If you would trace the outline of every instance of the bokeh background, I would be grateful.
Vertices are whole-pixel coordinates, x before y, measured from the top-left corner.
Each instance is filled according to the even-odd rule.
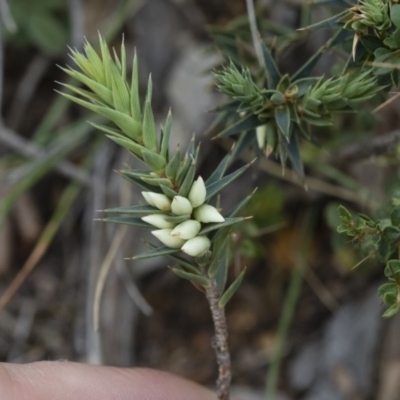
[[[144,366],[162,369],[212,387],[217,372],[211,345],[212,325],[207,304],[201,292],[169,272],[167,259],[153,259],[134,263],[125,259],[146,249],[141,239],[150,237],[143,229],[121,227],[96,221],[102,214],[96,210],[142,201],[116,171],[136,164],[132,158],[86,123],[94,117],[55,93],[68,78],[57,66],[70,63],[67,45],[81,49],[84,36],[96,47],[98,31],[117,49],[123,37],[130,59],[136,47],[143,89],[151,72],[153,81],[153,107],[160,122],[171,107],[173,115],[173,144],[185,148],[194,131],[203,148],[199,174],[207,176],[230,147],[230,141],[212,141],[214,114],[209,111],[225,99],[215,89],[211,71],[221,63],[221,54],[212,42],[212,32],[250,47],[245,0],[6,0],[0,0],[1,30],[0,51],[1,97],[0,164],[0,361],[20,363],[61,359],[120,366]],[[400,318],[381,319],[384,309],[375,292],[382,278],[382,265],[373,260],[353,270],[361,255],[334,230],[339,221],[335,210],[340,202],[357,211],[370,212],[374,199],[384,199],[387,188],[398,181],[396,162],[376,156],[359,159],[345,158],[350,145],[368,136],[392,134],[399,125],[398,100],[372,114],[372,107],[353,117],[338,118],[335,128],[320,130],[321,148],[304,143],[302,150],[307,170],[307,190],[290,170],[284,175],[274,160],[256,162],[254,169],[225,191],[221,204],[227,208],[258,186],[257,192],[246,212],[255,218],[236,230],[231,278],[246,264],[247,272],[244,283],[227,308],[232,355],[234,390],[245,400],[265,399],[267,373],[270,384],[276,379],[278,400],[398,400],[400,396]],[[329,31],[307,35],[295,31],[303,22],[305,3],[299,0],[257,2],[263,38],[282,47],[281,64],[286,71],[293,71],[329,38]],[[340,54],[328,53],[317,66],[318,71],[328,73]],[[98,280],[106,282],[101,301],[95,296]],[[251,159],[253,154],[244,154],[238,165]],[[325,9],[317,9],[316,18],[327,15]]]

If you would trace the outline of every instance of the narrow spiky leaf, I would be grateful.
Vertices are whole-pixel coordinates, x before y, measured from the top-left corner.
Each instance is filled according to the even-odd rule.
[[[280,130],[288,142],[290,141],[290,131],[291,127],[290,112],[289,108],[285,106],[275,107],[275,120]]]
[[[151,106],[152,88],[152,84],[151,77],[149,77],[146,97],[144,110],[143,121],[143,140],[145,147],[151,151],[156,153],[158,152],[157,135],[154,118]]]
[[[207,190],[207,195],[206,200],[210,199],[212,197],[219,192],[225,187],[242,174],[250,167],[251,163],[249,163],[235,171],[229,175],[226,176],[218,181],[206,186]]]
[[[262,50],[265,64],[266,68],[266,73],[268,85],[269,90],[270,89],[275,89],[279,83],[281,79],[281,75],[273,57],[268,48],[264,42],[262,42]]]
[[[142,118],[139,95],[139,83],[138,64],[137,59],[136,50],[135,50],[133,62],[130,94],[131,96],[131,114],[134,119],[141,122]]]
[[[232,158],[232,152],[228,152],[221,161],[218,166],[210,176],[205,183],[208,185],[220,180],[224,175],[227,168]]]
[[[138,205],[134,206],[124,207],[119,207],[107,209],[103,211],[107,213],[122,214],[159,214],[164,212],[162,211],[149,205]]]
[[[161,151],[160,153],[162,157],[167,160],[168,155],[169,151],[169,145],[170,137],[172,122],[172,118],[171,109],[170,109],[167,116],[166,120],[165,125],[162,131],[161,146]]]
[[[238,275],[238,276],[235,280],[229,287],[222,296],[219,302],[219,306],[220,308],[224,308],[228,302],[230,300],[237,290],[242,282],[245,274],[246,268]]]
[[[149,228],[150,227],[151,228],[152,226],[144,221],[140,218],[132,217],[107,217],[109,218],[97,219],[106,222],[116,223],[118,224],[131,225]]]
[[[163,256],[167,256],[175,253],[179,251],[179,249],[174,249],[164,246],[162,246],[154,249],[148,252],[140,254],[131,258],[127,258],[130,260],[138,260]]]
[[[166,176],[170,179],[175,179],[178,169],[180,165],[181,159],[180,151],[178,146],[173,157],[170,160],[166,168]]]
[[[249,218],[239,217],[237,218],[225,218],[225,221],[220,223],[214,223],[205,225],[203,229],[202,228],[198,235],[203,235],[217,229],[219,229],[230,226],[237,223],[241,222]]]
[[[203,286],[204,288],[208,288],[212,286],[211,285],[210,280],[205,277],[184,271],[176,268],[172,268],[172,272],[173,272],[177,275],[182,278],[190,281],[196,284]]]
[[[235,122],[233,125],[229,126],[218,134],[216,137],[225,137],[233,135],[239,133],[247,131],[263,124],[255,115],[251,114]]]
[[[142,153],[143,155],[143,159],[147,165],[148,165],[155,171],[160,171],[164,169],[166,165],[165,159],[160,155],[150,151],[146,149],[143,149]]]
[[[213,257],[207,271],[208,276],[212,279],[214,279],[219,269],[223,264],[223,259],[227,256],[228,248],[230,237],[229,235],[225,235],[222,242],[218,247],[217,245],[217,251],[213,253]]]

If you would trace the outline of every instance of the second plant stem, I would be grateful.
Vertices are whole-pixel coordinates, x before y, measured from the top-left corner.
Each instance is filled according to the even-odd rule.
[[[210,288],[206,289],[206,295],[211,311],[215,331],[215,335],[213,339],[213,347],[215,351],[218,366],[217,395],[219,400],[229,400],[230,398],[229,392],[231,380],[231,374],[230,355],[227,341],[228,337],[227,327],[225,313],[225,309],[219,306],[220,295],[215,282],[213,282]]]

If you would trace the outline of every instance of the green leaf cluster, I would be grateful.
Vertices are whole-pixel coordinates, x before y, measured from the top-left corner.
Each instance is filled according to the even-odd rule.
[[[309,72],[318,60],[319,55],[311,59],[292,76],[280,72],[272,55],[267,47],[263,45],[264,59],[266,67],[263,73],[262,84],[256,85],[256,80],[247,68],[240,69],[232,62],[220,72],[215,74],[218,89],[230,97],[233,101],[219,108],[220,113],[229,113],[231,118],[227,127],[216,136],[219,137],[229,136],[244,132],[257,138],[258,146],[268,155],[275,151],[284,167],[288,156],[299,175],[303,176],[303,166],[301,161],[298,141],[301,137],[311,141],[312,135],[311,126],[328,126],[332,125],[333,114],[339,112],[352,112],[362,103],[376,95],[382,88],[376,84],[376,79],[370,71],[359,73],[347,73],[340,76],[327,79],[323,77],[317,78],[308,76]],[[236,116],[231,117],[234,111]]]
[[[400,6],[397,1],[379,0],[358,0],[353,6],[346,8],[338,14],[326,20],[310,26],[307,29],[336,28],[344,29],[352,33],[352,39],[350,36],[352,51],[351,59],[362,65],[375,65],[372,69],[375,76],[378,78],[381,85],[393,85],[397,87],[400,85],[400,75],[399,71],[396,67],[400,61],[398,53],[400,48]],[[342,43],[346,44],[347,40]]]
[[[171,269],[175,274],[190,281],[196,286],[203,289],[216,285],[222,297],[220,307],[225,305],[241,282],[244,271],[225,292],[230,255],[229,227],[246,219],[235,216],[250,199],[251,195],[247,197],[230,212],[223,217],[218,209],[207,203],[224,188],[248,169],[250,163],[227,175],[227,169],[234,157],[232,152],[227,154],[205,183],[201,177],[195,179],[200,147],[196,146],[193,138],[183,155],[179,147],[174,152],[170,152],[169,143],[172,127],[172,117],[170,112],[167,117],[164,126],[158,133],[151,105],[152,83],[149,77],[144,105],[139,100],[139,82],[137,58],[134,54],[131,79],[126,78],[128,69],[125,45],[121,43],[120,56],[111,53],[104,39],[100,36],[100,54],[86,41],[83,54],[75,50],[71,50],[71,57],[78,68],[62,68],[64,72],[85,86],[66,84],[61,84],[71,93],[60,93],[72,101],[100,115],[111,122],[114,126],[91,124],[96,128],[147,165],[148,169],[132,169],[120,171],[121,175],[133,184],[143,190],[142,194],[148,204],[104,210],[111,216],[101,220],[116,223],[158,229],[151,232],[163,243],[163,246],[148,245],[152,248],[149,252],[135,256],[131,259],[142,259],[164,255],[174,260],[180,267]],[[177,253],[182,252],[187,253],[183,257]]]
[[[373,247],[370,254],[378,253],[382,259],[386,260],[386,265],[384,273],[388,281],[379,288],[378,293],[384,304],[389,306],[383,317],[390,317],[397,313],[400,309],[400,262],[398,252],[400,241],[400,206],[392,207],[390,218],[377,219],[375,220],[362,214],[355,216],[345,207],[339,206],[338,211],[342,223],[337,229],[339,233],[344,233],[351,237],[353,242],[361,244],[369,241]]]

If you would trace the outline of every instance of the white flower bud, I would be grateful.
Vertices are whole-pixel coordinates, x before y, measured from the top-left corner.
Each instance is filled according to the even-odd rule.
[[[153,231],[151,233],[156,237],[166,246],[172,248],[180,248],[185,244],[185,240],[175,237],[171,236],[172,229],[163,229],[159,230]]]
[[[264,149],[265,144],[266,132],[266,125],[261,125],[256,128],[256,135],[258,146],[260,149]]]
[[[173,199],[171,206],[171,210],[173,214],[178,215],[184,215],[191,214],[193,209],[193,208],[190,202],[187,198],[180,196],[175,196]]]
[[[163,229],[171,229],[175,227],[175,224],[172,223],[165,220],[165,216],[161,214],[152,214],[154,215],[150,215],[140,218],[144,221],[158,228]]]
[[[187,241],[186,242],[181,249],[183,252],[193,257],[198,256],[210,248],[211,243],[209,238],[205,236],[197,236]]]
[[[197,221],[205,223],[216,223],[223,222],[225,221],[224,217],[220,214],[216,208],[212,206],[207,204],[204,204],[194,210],[194,216]]]
[[[194,238],[199,232],[201,228],[201,226],[200,222],[193,220],[188,220],[181,223],[174,228],[171,233],[171,236],[179,237],[179,238],[188,240]]]
[[[193,182],[192,186],[189,193],[188,198],[194,208],[198,207],[204,203],[205,202],[206,194],[206,188],[203,180],[201,176],[199,176],[197,180]]]
[[[143,197],[144,197],[148,204],[161,210],[165,211],[169,211],[171,208],[171,200],[164,194],[157,193],[151,192],[142,192]]]

